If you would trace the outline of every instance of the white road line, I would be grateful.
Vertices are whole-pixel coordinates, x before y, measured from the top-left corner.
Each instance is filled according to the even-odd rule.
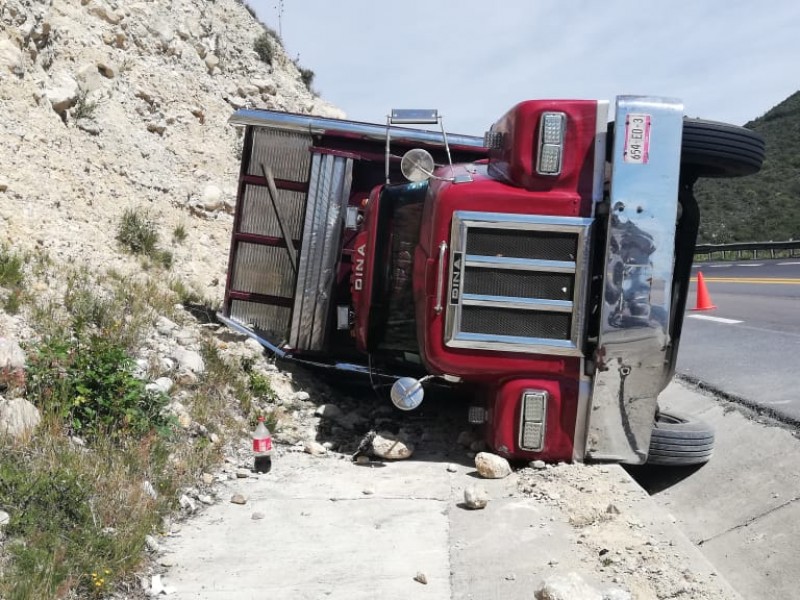
[[[685,317],[716,322],[728,324],[738,324],[744,321],[738,320],[730,319],[705,315],[689,314]]]
[[[796,261],[792,262],[785,262],[777,263],[778,266],[785,266],[796,265],[800,265],[800,261]]]
[[[708,267],[715,268],[721,268],[734,266],[731,264],[711,264],[713,265],[708,265]]]
[[[736,266],[741,267],[758,267],[763,266],[763,263],[742,263],[740,264],[736,264]]]

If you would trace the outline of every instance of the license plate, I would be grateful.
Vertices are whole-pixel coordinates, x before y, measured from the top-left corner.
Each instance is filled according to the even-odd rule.
[[[625,126],[625,141],[623,159],[625,163],[640,164],[647,164],[649,160],[650,130],[651,126],[651,117],[647,114],[631,113],[627,115]]]

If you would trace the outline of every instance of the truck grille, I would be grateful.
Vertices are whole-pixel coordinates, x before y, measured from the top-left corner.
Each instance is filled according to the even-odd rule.
[[[457,211],[453,218],[450,255],[449,303],[445,317],[445,344],[453,347],[532,353],[579,354],[582,342],[583,311],[588,239],[592,219]]]

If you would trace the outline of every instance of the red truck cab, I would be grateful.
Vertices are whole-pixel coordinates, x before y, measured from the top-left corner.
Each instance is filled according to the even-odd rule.
[[[398,408],[414,408],[422,399],[422,384],[433,379],[471,391],[471,421],[483,423],[488,446],[511,459],[561,461],[594,459],[639,463],[647,461],[651,430],[658,420],[657,397],[671,377],[680,334],[698,222],[692,186],[696,178],[713,172],[695,153],[690,163],[683,159],[685,122],[680,102],[663,98],[618,97],[612,126],[608,124],[608,102],[589,100],[533,100],[519,103],[494,123],[484,139],[398,127],[397,122],[442,123],[436,111],[392,112],[385,126],[262,111],[238,111],[232,121],[247,127],[225,303],[220,319],[258,339],[279,356],[327,368],[352,371],[397,381],[392,396]],[[723,176],[745,175],[754,170],[732,158]],[[741,136],[741,128],[720,125],[724,134]]]

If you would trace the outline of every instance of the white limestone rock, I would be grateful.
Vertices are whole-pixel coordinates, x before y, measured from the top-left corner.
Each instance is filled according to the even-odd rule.
[[[512,470],[508,462],[505,458],[499,456],[488,452],[481,452],[476,455],[475,460],[476,469],[481,477],[489,479],[497,479],[504,478],[511,474]]]

